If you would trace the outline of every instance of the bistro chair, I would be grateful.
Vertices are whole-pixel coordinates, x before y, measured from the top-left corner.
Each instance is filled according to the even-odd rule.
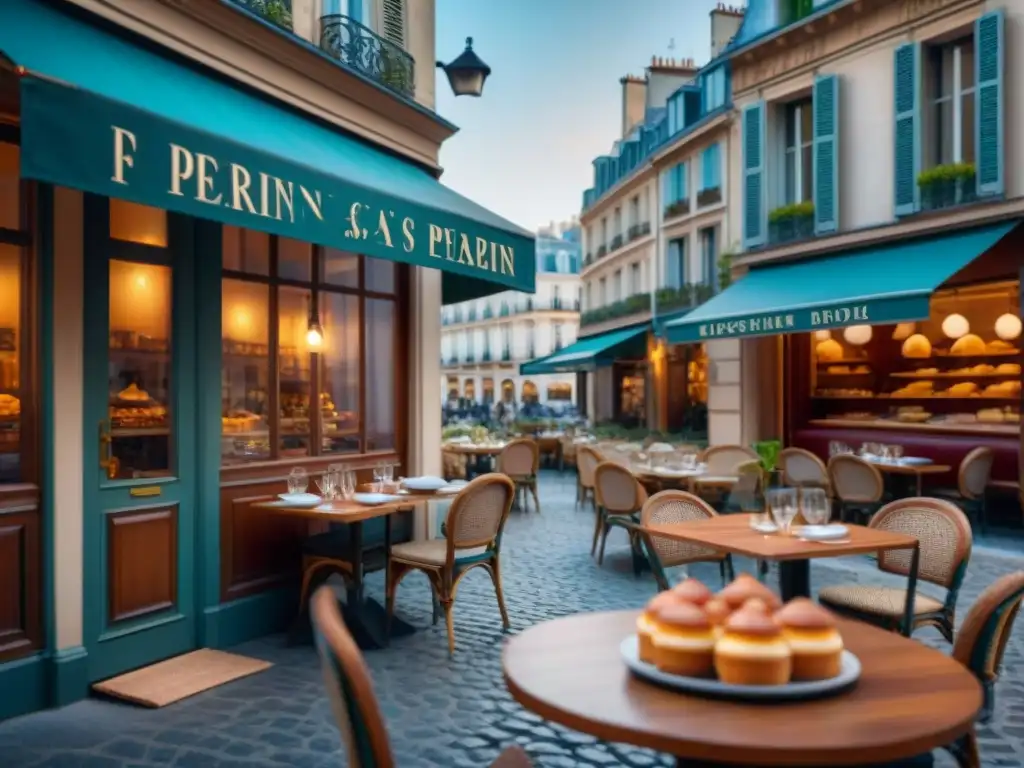
[[[595,494],[595,474],[596,468],[604,459],[602,455],[596,448],[586,445],[581,445],[577,452],[577,490],[576,507],[578,508],[589,499],[596,507]]]
[[[919,540],[918,583],[927,582],[944,588],[947,592],[943,601],[915,590],[912,625],[907,634],[921,626],[935,626],[948,642],[953,642],[956,601],[967,569],[972,547],[972,535],[969,521],[961,510],[950,502],[938,499],[918,497],[894,501],[881,508],[869,522],[870,528],[912,535]],[[899,631],[903,624],[907,593],[906,589],[863,585],[845,585],[821,588],[818,601],[837,612],[891,630]],[[878,553],[877,565],[880,571],[909,577],[912,553],[908,550],[885,550]]]
[[[991,448],[977,447],[970,451],[961,462],[959,467],[957,488],[936,490],[932,492],[937,497],[947,499],[955,503],[977,522],[980,530],[983,534],[987,528],[986,493],[991,477],[995,454]]]
[[[445,520],[445,538],[410,542],[391,547],[386,578],[386,606],[389,625],[393,616],[397,587],[407,574],[416,570],[422,571],[429,579],[436,601],[440,603],[446,622],[450,655],[454,655],[455,643],[453,620],[453,604],[457,587],[463,575],[479,566],[488,572],[494,585],[503,626],[507,631],[509,622],[503,595],[500,566],[501,535],[515,496],[515,485],[509,477],[498,473],[489,473],[472,480],[454,498]]]
[[[644,532],[640,532],[659,590],[666,590],[670,586],[664,569],[699,562],[718,562],[723,585],[735,578],[731,555],[710,548]],[[718,514],[708,503],[691,493],[678,490],[667,490],[650,497],[643,505],[640,517],[641,527],[659,524],[678,524],[715,518]]]
[[[642,569],[643,557],[639,534],[639,513],[647,499],[647,493],[628,468],[611,461],[604,461],[598,465],[595,471],[595,487],[597,511],[592,549],[592,556],[600,541],[597,564],[602,565],[607,536],[613,527],[623,528],[628,534],[633,557],[634,573],[639,574]]]
[[[867,520],[879,509],[883,502],[885,491],[884,478],[877,467],[861,458],[850,454],[832,456],[827,466],[829,483],[838,503],[839,519],[845,521],[850,514],[855,523],[858,519]]]
[[[388,733],[365,661],[352,636],[345,625],[335,595],[329,587],[321,587],[315,594],[311,602],[313,628],[324,680],[337,726],[346,748],[347,764],[353,768],[393,768],[395,764]],[[532,764],[525,752],[518,746],[510,746],[491,764],[491,768],[530,768]]]
[[[713,504],[723,505],[727,496],[735,481],[737,466],[752,461],[760,461],[758,454],[751,449],[740,445],[727,444],[707,448],[700,457],[700,461],[705,464],[705,475],[694,478],[693,485],[701,497]]]
[[[783,474],[783,481],[787,486],[796,487],[815,487],[829,490],[829,476],[826,464],[816,454],[804,449],[791,447],[782,450],[779,454],[777,465]]]
[[[724,506],[724,511],[731,512],[746,512],[759,511],[763,508],[764,498],[763,482],[764,478],[762,463],[758,460],[747,460],[736,466],[732,471],[738,479],[735,483],[731,485]]]
[[[564,472],[565,466],[576,467],[577,445],[575,441],[575,430],[570,427],[568,427],[563,435],[559,438],[560,442],[559,459],[559,471]]]
[[[517,495],[522,501],[523,511],[527,510],[526,497],[526,491],[529,490],[534,499],[536,510],[539,514],[540,509],[537,482],[540,453],[538,443],[531,438],[519,438],[511,441],[502,450],[498,459],[498,471],[508,476],[514,483]]]

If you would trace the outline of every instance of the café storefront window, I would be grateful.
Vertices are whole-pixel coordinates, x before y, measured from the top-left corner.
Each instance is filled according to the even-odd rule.
[[[30,408],[33,384],[29,353],[29,330],[28,273],[27,266],[29,238],[24,207],[24,187],[19,178],[19,148],[16,142],[16,131],[0,126],[0,484],[31,481]]]
[[[231,227],[224,227],[222,297],[222,460],[225,465],[298,457],[348,455],[399,449],[397,412],[406,387],[401,372],[399,323],[403,281],[398,264]],[[312,322],[319,321],[322,332],[319,343],[310,330]]]

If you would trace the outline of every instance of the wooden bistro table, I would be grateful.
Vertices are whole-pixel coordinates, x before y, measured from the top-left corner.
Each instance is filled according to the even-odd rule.
[[[913,478],[915,484],[917,497],[922,495],[924,477],[928,475],[941,475],[952,471],[952,466],[932,463],[905,463],[897,461],[887,461],[880,459],[866,459],[884,474]]]
[[[701,544],[719,551],[743,555],[756,559],[778,562],[780,571],[780,592],[784,601],[798,596],[810,597],[810,560],[815,559],[860,554],[869,554],[891,549],[912,549],[904,623],[908,636],[913,620],[913,609],[919,561],[919,542],[914,536],[849,524],[849,537],[839,542],[813,542],[800,539],[798,535],[764,534],[753,529],[751,525],[753,514],[725,514],[704,520],[647,526],[641,529],[647,533],[685,542]]]
[[[442,451],[467,456],[467,480],[472,479],[471,474],[479,475],[484,473],[481,463],[483,457],[496,457],[503,451],[507,443],[481,445],[466,443],[449,443],[442,446]]]
[[[541,717],[607,741],[628,743],[676,756],[680,764],[752,766],[851,766],[904,760],[950,744],[970,731],[982,704],[981,685],[965,667],[948,656],[915,641],[854,620],[837,619],[846,647],[862,662],[862,675],[850,692],[814,701],[778,703],[749,703],[695,696],[661,688],[633,677],[621,659],[619,644],[635,631],[636,611],[578,614],[538,624],[507,641],[503,654],[503,670],[507,687],[516,701]]]
[[[378,602],[365,596],[364,581],[363,522],[383,517],[385,522],[384,546],[386,559],[391,548],[392,516],[398,512],[412,511],[416,504],[434,496],[415,494],[397,498],[392,502],[372,506],[341,500],[330,501],[313,508],[292,506],[280,500],[255,503],[253,506],[291,517],[348,526],[349,536],[346,560],[351,566],[351,572],[346,580],[346,601],[342,608],[345,621],[361,649],[372,650],[386,647],[391,636],[405,636],[415,632],[414,627],[396,617],[392,619],[390,637],[387,631],[386,611]],[[300,606],[300,613],[296,620],[297,624],[302,621],[306,606]]]

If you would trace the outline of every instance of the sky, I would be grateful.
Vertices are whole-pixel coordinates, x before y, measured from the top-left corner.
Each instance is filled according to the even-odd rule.
[[[454,97],[442,71],[438,70],[436,111],[461,129],[442,146],[443,183],[528,230],[579,214],[583,191],[592,184],[592,159],[608,151],[621,134],[621,76],[642,75],[652,56],[694,58],[700,65],[708,60],[710,41],[709,12],[718,2],[711,0],[436,0],[436,52],[438,60],[448,62],[463,52],[466,36],[473,36],[475,52],[493,69],[481,98]]]

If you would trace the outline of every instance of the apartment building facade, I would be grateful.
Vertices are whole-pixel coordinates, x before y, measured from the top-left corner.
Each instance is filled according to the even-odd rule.
[[[442,401],[447,402],[477,403],[492,406],[500,401],[518,405],[538,403],[558,410],[577,403],[576,377],[570,374],[556,373],[531,374],[520,370],[522,364],[538,357],[554,354],[576,341],[580,315],[580,249],[578,224],[574,221],[541,229],[536,240],[536,291],[532,296],[512,291],[447,306],[442,310],[441,363],[443,376]]]
[[[669,342],[705,342],[712,369],[709,398],[711,443],[730,443],[777,437],[827,456],[829,443],[891,442],[956,467],[970,449],[984,444],[995,451],[994,477],[1016,482],[1019,456],[1021,214],[1024,210],[1024,96],[1005,85],[1024,75],[1022,60],[1012,54],[1024,40],[1024,2],[963,0],[888,3],[865,0],[793,4],[752,1],[739,34],[723,54],[731,66],[733,100],[739,116],[730,128],[728,236],[743,250],[733,259],[734,285],[687,316],[665,326]]]
[[[728,63],[720,58],[720,50],[734,36],[744,15],[741,10],[720,4],[710,15],[712,60],[706,65],[654,58],[642,78],[629,76],[622,79],[622,136],[610,153],[594,159],[594,186],[584,193],[581,227],[583,246],[581,341],[562,355],[536,362],[530,369],[577,371],[585,388],[588,416],[594,422],[612,421],[676,432],[703,430],[705,420],[699,412],[706,400],[706,368],[700,344],[685,349],[660,342],[660,325],[706,300],[721,287],[721,256],[728,253],[727,193],[731,113]]]
[[[237,0],[7,0],[0,8],[0,562],[0,718],[81,699],[100,680],[202,647],[224,647],[285,626],[292,614],[306,526],[253,504],[284,491],[290,469],[301,465],[312,478],[341,460],[367,478],[377,461],[395,461],[405,474],[440,473],[439,364],[441,301],[467,300],[511,288],[534,292],[534,237],[440,184],[439,149],[457,128],[435,113],[434,0]]]

